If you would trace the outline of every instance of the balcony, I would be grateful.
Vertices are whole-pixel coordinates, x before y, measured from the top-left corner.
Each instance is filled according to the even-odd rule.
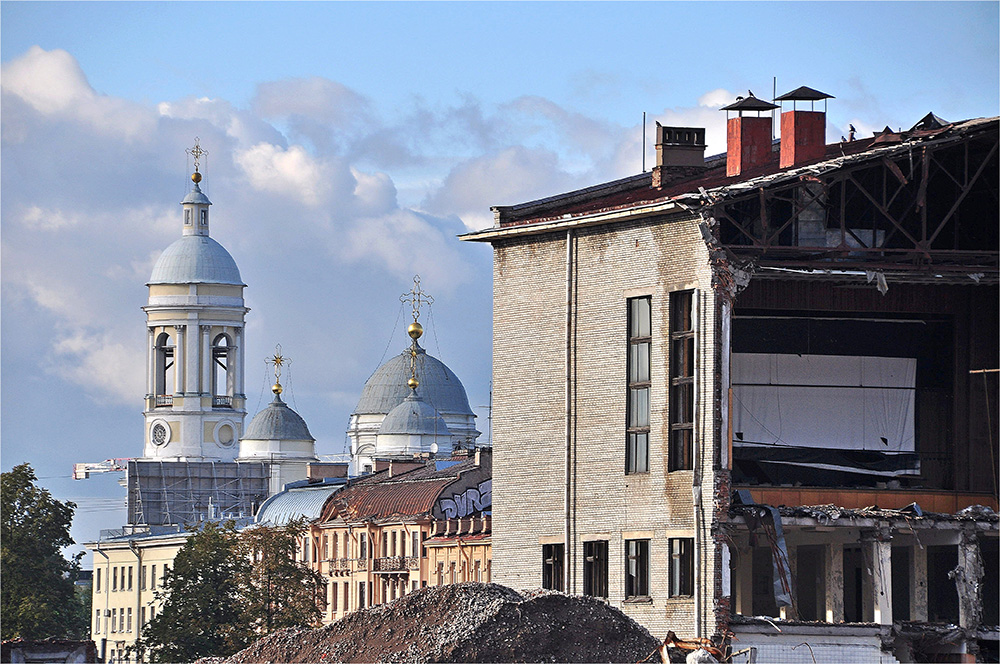
[[[410,571],[419,569],[419,559],[417,558],[402,556],[395,556],[393,557],[384,557],[374,559],[373,572],[380,573],[397,573]]]
[[[163,407],[172,407],[173,403],[173,395],[155,395],[154,407],[158,408]]]
[[[351,564],[350,566],[351,559],[347,558],[340,558],[336,559],[332,559],[328,560],[329,566],[330,571],[337,571],[350,570]]]
[[[212,398],[212,406],[215,408],[233,408],[233,397],[226,395],[214,395]]]

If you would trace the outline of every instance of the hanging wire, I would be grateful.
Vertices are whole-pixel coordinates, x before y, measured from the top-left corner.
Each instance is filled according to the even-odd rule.
[[[405,303],[401,301],[400,304],[395,321],[386,346],[380,359],[375,368],[381,367],[388,351],[394,339],[395,334],[403,309]],[[372,375],[375,374],[373,370]]]
[[[292,376],[291,375],[291,360],[286,358],[286,359],[283,365],[285,367],[287,376],[286,383],[288,393],[290,397],[289,401],[291,402],[293,409],[297,411],[298,407],[295,399]]]
[[[264,391],[269,381],[267,377],[267,362],[265,359],[265,371],[262,376],[261,389],[256,407],[255,412],[259,412],[263,397]]]
[[[443,356],[442,356],[436,332],[436,325],[433,318],[433,308],[432,303],[428,303],[428,314],[431,330],[434,337],[435,349],[437,354],[437,358],[443,362]]]

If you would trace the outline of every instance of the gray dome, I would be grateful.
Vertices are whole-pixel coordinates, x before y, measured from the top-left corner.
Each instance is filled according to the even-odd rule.
[[[209,205],[213,204],[201,190],[197,182],[195,183],[191,191],[189,191],[181,203],[182,205],[192,203],[196,204]]]
[[[247,440],[305,440],[314,441],[303,418],[290,408],[276,395],[274,399],[267,407],[256,414],[251,421],[242,439]]]
[[[453,372],[439,360],[429,355],[417,345],[416,370],[421,398],[434,407],[438,412],[450,415],[473,415],[464,386]],[[387,414],[404,401],[411,391],[407,384],[410,377],[410,350],[408,349],[389,360],[376,370],[366,382],[354,414]]]
[[[156,262],[148,284],[181,283],[211,283],[243,285],[238,268],[233,258],[223,246],[208,236],[186,235],[177,240],[167,247]]]
[[[451,436],[446,423],[436,410],[412,390],[409,396],[389,412],[383,421],[379,430],[379,435],[394,434]]]

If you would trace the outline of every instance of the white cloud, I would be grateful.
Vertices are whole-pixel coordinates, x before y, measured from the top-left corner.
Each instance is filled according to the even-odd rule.
[[[133,403],[144,394],[144,364],[145,350],[141,341],[142,337],[134,334],[140,341],[128,344],[129,337],[112,336],[108,334],[97,334],[76,330],[68,336],[62,338],[54,343],[55,356],[49,362],[48,370],[73,383],[98,388],[88,391],[97,401]]]
[[[294,145],[287,148],[267,143],[259,143],[249,148],[236,151],[233,156],[235,162],[241,168],[253,187],[261,191],[278,194],[301,201],[310,206],[315,207],[327,202],[330,194],[329,177],[328,170],[323,163],[308,154],[302,146]]]
[[[697,100],[698,105],[718,109],[734,102],[737,95],[723,88],[719,88],[707,92],[700,96]]]

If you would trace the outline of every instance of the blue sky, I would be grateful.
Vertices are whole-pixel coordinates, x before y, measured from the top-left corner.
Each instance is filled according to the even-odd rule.
[[[666,124],[706,127],[710,153],[724,150],[724,114],[717,109],[751,88],[762,99],[805,84],[831,94],[827,134],[835,140],[853,123],[865,135],[884,126],[908,128],[930,110],[949,120],[998,115],[998,2],[814,2],[469,3],[15,2],[0,3],[3,168],[0,172],[2,227],[2,468],[29,460],[56,496],[81,504],[73,535],[81,542],[121,523],[124,492],[109,475],[73,483],[71,463],[141,454],[145,280],[158,253],[179,235],[179,202],[189,185],[185,150],[197,135],[210,153],[203,183],[214,203],[212,235],[231,251],[248,286],[247,391],[252,412],[267,392],[264,359],[278,342],[293,360],[289,396],[317,439],[320,454],[341,453],[347,420],[364,382],[385,356],[406,346],[397,299],[418,272],[435,302],[426,346],[460,375],[486,432],[491,359],[491,252],[487,246],[462,244],[455,235],[491,224],[490,205],[517,203],[637,173],[642,165],[642,112]]]

